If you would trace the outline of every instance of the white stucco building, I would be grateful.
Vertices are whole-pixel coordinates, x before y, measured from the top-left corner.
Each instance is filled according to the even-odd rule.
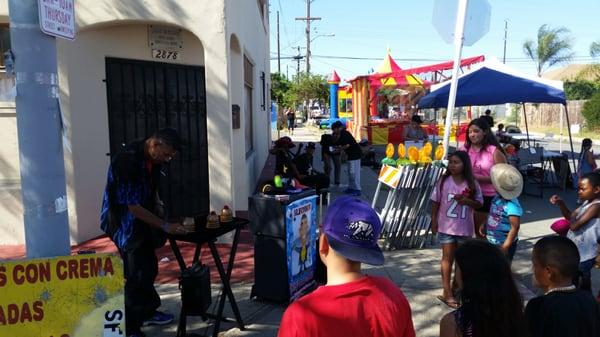
[[[192,166],[208,176],[209,208],[218,211],[227,203],[236,211],[247,210],[247,198],[252,193],[267,156],[270,143],[269,120],[270,94],[268,0],[218,0],[204,1],[182,0],[75,0],[77,34],[74,41],[57,39],[60,104],[66,128],[65,161],[71,242],[78,243],[99,235],[98,216],[111,152],[123,141],[129,141],[158,126],[173,126],[180,129],[190,148],[203,154],[194,158]],[[5,98],[0,104],[0,141],[6,146],[0,147],[0,244],[20,244],[24,242],[24,231],[19,180],[18,145],[14,103]],[[0,27],[6,36],[9,21],[7,0],[0,0]],[[0,89],[7,93],[14,79],[3,74]],[[239,106],[239,123],[233,115]],[[206,180],[195,181],[205,186]],[[182,191],[187,187],[179,183]]]

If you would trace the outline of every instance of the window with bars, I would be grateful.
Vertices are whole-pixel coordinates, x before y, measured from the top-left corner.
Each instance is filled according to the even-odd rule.
[[[245,144],[246,156],[250,155],[253,149],[253,75],[254,67],[250,60],[244,55],[244,102],[245,130]]]

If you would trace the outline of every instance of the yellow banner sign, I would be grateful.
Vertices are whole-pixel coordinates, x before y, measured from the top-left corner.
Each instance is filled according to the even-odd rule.
[[[0,337],[109,337],[124,336],[125,326],[123,265],[119,256],[111,254],[90,254],[52,258],[0,262]]]

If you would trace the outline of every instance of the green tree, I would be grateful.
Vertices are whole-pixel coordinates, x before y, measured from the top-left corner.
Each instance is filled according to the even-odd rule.
[[[577,78],[573,81],[564,81],[564,89],[567,100],[583,100],[591,98],[594,94],[600,91],[600,82],[595,82]]]
[[[585,75],[589,77],[587,78],[595,78],[597,83],[600,83],[600,63],[591,63],[587,68],[583,70],[584,74]],[[593,58],[600,58],[600,40],[597,40],[590,45],[590,56]]]
[[[600,57],[600,40],[593,42],[590,47],[590,55],[593,57]]]
[[[507,117],[506,122],[518,125],[520,121],[520,105],[516,104],[511,104],[510,107],[510,112],[508,116]]]
[[[587,127],[592,130],[596,130],[600,129],[600,92],[598,92],[590,98],[592,99],[585,102],[582,111],[582,113],[586,121]]]
[[[271,99],[274,101],[287,107],[290,105],[285,105],[285,97],[287,96],[292,84],[286,77],[279,73],[271,73]]]
[[[524,42],[523,47],[525,54],[537,63],[537,75],[540,77],[544,70],[556,64],[567,62],[573,58],[572,43],[569,30],[563,27],[552,28],[545,24],[538,29],[537,42],[529,39]]]
[[[321,104],[328,101],[329,97],[329,87],[326,79],[323,75],[301,73],[293,82],[288,94],[289,94],[289,99],[296,105],[309,102],[311,100],[318,100]]]

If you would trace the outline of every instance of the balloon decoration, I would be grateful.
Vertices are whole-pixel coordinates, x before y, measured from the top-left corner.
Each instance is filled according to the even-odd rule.
[[[396,160],[393,159],[394,153],[394,145],[390,143],[389,143],[386,148],[386,157],[381,161],[382,165],[395,166],[397,165]]]
[[[438,145],[435,152],[435,160],[439,161],[443,159],[444,155],[444,150],[443,146]]]
[[[405,158],[406,156],[406,149],[404,144],[403,143],[399,143],[401,144],[398,144],[398,154],[399,158]]]
[[[412,146],[408,148],[408,156],[409,160],[413,163],[416,163],[419,159],[419,150],[414,146]]]
[[[444,153],[443,148],[440,143],[435,147],[435,151],[432,143],[426,142],[420,150],[415,146],[410,146],[407,150],[405,144],[399,143],[397,147],[398,160],[393,159],[395,149],[393,144],[389,143],[386,148],[386,157],[380,162],[384,165],[393,166],[404,166],[408,165],[417,166],[426,166],[432,164],[439,167],[441,166],[445,166],[442,161]]]

